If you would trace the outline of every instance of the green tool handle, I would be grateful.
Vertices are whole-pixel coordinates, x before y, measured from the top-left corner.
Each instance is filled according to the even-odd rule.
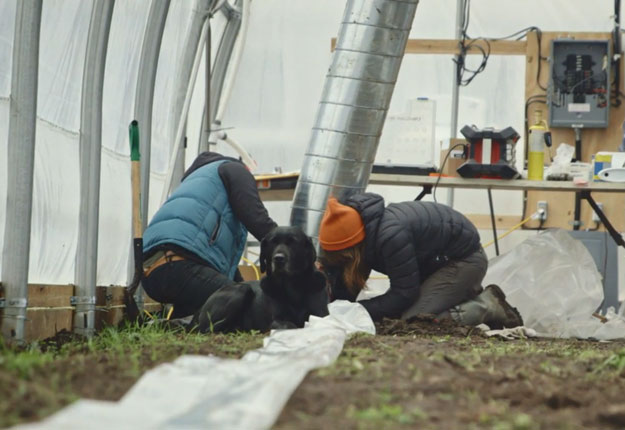
[[[129,136],[131,155],[131,161],[140,161],[139,137],[139,131],[138,122],[134,119],[129,126]]]

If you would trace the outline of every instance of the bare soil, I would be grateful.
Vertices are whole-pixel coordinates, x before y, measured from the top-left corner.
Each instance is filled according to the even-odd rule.
[[[275,425],[276,429],[317,429],[322,428],[361,429],[482,429],[625,429],[625,342],[605,343],[575,340],[531,339],[508,341],[486,337],[475,329],[426,320],[408,323],[388,320],[378,325],[378,336],[358,336],[348,341],[336,365],[310,373],[292,396]]]
[[[275,424],[274,429],[483,429],[625,429],[625,342],[601,342],[572,340],[528,339],[509,341],[485,337],[480,331],[426,318],[408,323],[388,320],[377,325],[378,336],[357,335],[346,342],[343,352],[335,364],[310,373],[294,393]],[[165,344],[143,349],[136,354],[126,355],[117,351],[91,351],[86,345],[75,347],[66,355],[24,372],[0,365],[0,427],[42,418],[79,398],[119,400],[146,369],[186,353],[195,353],[234,357],[261,346],[263,334],[244,338],[225,335],[210,335],[200,344]],[[64,333],[44,344],[40,348],[61,348],[66,341],[76,342],[72,335]]]

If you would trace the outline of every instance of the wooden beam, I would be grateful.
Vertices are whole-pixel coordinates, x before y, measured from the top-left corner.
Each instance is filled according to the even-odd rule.
[[[459,53],[459,41],[452,39],[408,39],[405,52],[407,54],[445,54],[454,55]],[[482,54],[481,48],[485,50],[490,46],[490,55],[526,55],[527,41],[499,40],[494,40],[486,42],[484,39],[474,40],[474,44],[468,49],[467,54],[471,55]],[[331,38],[331,50],[334,51],[336,46],[336,38]]]
[[[491,216],[488,214],[464,214],[475,226],[478,230],[492,230],[492,225]],[[496,225],[497,230],[508,230],[517,225],[521,221],[519,216],[515,215],[495,215],[495,219]]]
[[[28,305],[26,317],[25,332],[25,340],[29,341],[43,339],[53,336],[59,331],[64,330],[71,331],[73,326],[73,309],[70,303],[70,299],[74,292],[74,285],[52,285],[30,284],[28,287]]]
[[[114,326],[120,323],[124,317],[124,312],[125,308],[124,301],[124,295],[125,287],[121,286],[96,286],[96,302],[97,308],[95,320],[95,324],[96,330],[100,330],[106,326]],[[161,304],[146,296],[145,299],[144,308],[151,312],[159,311],[163,308]]]
[[[43,339],[54,336],[58,332],[62,330],[72,331],[74,308],[71,304],[71,298],[74,294],[74,285],[60,285],[28,284],[28,299],[27,318],[25,328],[25,340],[30,341]],[[96,326],[98,330],[107,325],[116,325],[124,318],[124,307],[123,295],[125,286],[97,286],[96,291]],[[144,305],[149,312],[156,312],[162,309],[162,305],[147,296]],[[0,282],[0,298],[4,298],[4,292]],[[2,311],[0,307],[0,324],[2,324]]]

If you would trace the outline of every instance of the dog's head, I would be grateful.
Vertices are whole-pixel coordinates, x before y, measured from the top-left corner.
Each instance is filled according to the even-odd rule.
[[[314,263],[316,259],[316,252],[313,244],[310,238],[298,227],[277,227],[266,235],[261,242],[261,247],[260,264],[261,272],[265,272],[269,276],[294,276],[306,272],[312,272],[314,269]]]

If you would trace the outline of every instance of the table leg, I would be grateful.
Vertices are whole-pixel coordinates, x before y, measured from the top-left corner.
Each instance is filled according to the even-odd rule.
[[[577,193],[576,192],[575,199],[574,214],[573,229],[575,230],[579,230],[582,223],[581,220],[581,201],[582,197]]]
[[[587,201],[598,216],[618,246],[621,246],[625,248],[625,241],[621,235],[612,225],[606,216],[596,203],[592,197],[590,191],[585,190],[579,193],[581,198]]]
[[[490,210],[491,220],[493,232],[496,255],[499,256],[499,250],[497,234],[496,227],[496,223],[494,213],[494,209],[492,199],[491,189],[489,188],[487,189],[488,193],[489,206]]]
[[[415,198],[415,201],[419,201],[420,200],[426,195],[431,194],[432,189],[432,185],[423,185],[423,188],[419,195]]]

